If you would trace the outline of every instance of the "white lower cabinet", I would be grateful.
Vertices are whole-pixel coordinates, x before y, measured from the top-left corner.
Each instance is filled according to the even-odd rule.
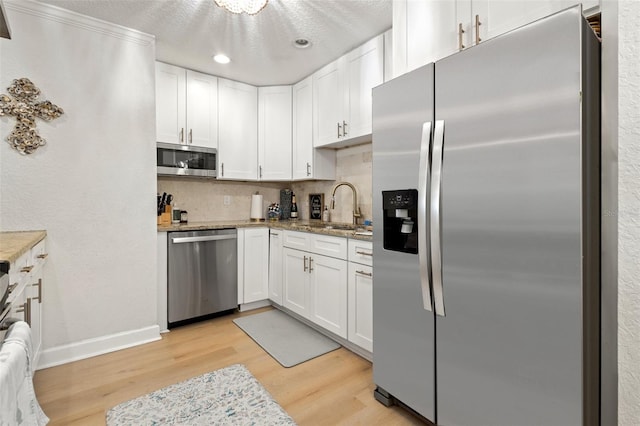
[[[238,286],[239,304],[245,304],[268,299],[269,295],[269,284],[268,280],[269,268],[269,228],[245,228],[243,229],[238,229]]]
[[[309,308],[310,319],[315,323],[343,338],[347,338],[347,261],[310,253],[309,258]]]
[[[285,247],[283,250],[283,274],[284,272],[283,306],[306,318],[309,317],[308,275],[307,266],[308,256],[306,252],[301,251]]]
[[[282,230],[271,230],[269,237],[269,299],[273,302],[279,305],[283,305],[283,244]]]
[[[283,250],[284,279],[283,306],[300,315],[340,337],[347,338],[347,277],[346,242],[344,238],[313,234],[288,231],[284,231]],[[336,253],[333,257],[317,253]]]
[[[350,239],[348,246],[349,259],[348,274],[348,340],[357,345],[370,352],[373,352],[373,319],[372,306],[373,302],[372,293],[373,274],[372,261],[373,250],[372,242]]]
[[[348,340],[372,353],[373,350],[372,291],[372,283],[373,279],[372,268],[373,267],[349,262],[348,285]]]

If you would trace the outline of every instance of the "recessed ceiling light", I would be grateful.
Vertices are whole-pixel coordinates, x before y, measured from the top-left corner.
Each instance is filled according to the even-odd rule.
[[[307,48],[311,46],[311,42],[309,40],[302,38],[300,38],[293,41],[294,46],[298,48],[303,49]]]
[[[230,58],[227,56],[223,54],[218,54],[213,57],[213,58],[215,62],[222,64],[226,64],[230,62]]]

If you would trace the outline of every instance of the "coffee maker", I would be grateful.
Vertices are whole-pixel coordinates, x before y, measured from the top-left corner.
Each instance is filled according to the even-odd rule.
[[[407,190],[382,191],[383,207],[383,249],[414,254],[418,254],[418,225],[417,220],[418,198],[418,191],[415,189],[405,189]]]

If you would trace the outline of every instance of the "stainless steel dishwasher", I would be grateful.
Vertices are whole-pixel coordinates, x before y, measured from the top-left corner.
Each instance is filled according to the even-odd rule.
[[[172,232],[168,233],[168,318],[169,328],[214,314],[237,308],[237,229]]]

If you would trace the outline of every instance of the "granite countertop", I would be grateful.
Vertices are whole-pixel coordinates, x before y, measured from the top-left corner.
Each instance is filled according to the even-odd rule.
[[[1,232],[0,233],[0,261],[13,263],[22,255],[32,248],[46,237],[46,231],[40,230],[34,231]]]
[[[359,233],[363,231],[371,233],[372,226],[358,226],[357,233],[352,224],[336,223],[331,222],[327,223],[308,221],[265,221],[261,222],[244,220],[239,221],[221,221],[199,222],[191,222],[184,224],[158,225],[158,232],[191,231],[196,230],[253,227],[266,227],[274,229],[280,229],[314,233],[319,234],[350,238],[367,241],[372,241],[372,235],[363,235]]]

